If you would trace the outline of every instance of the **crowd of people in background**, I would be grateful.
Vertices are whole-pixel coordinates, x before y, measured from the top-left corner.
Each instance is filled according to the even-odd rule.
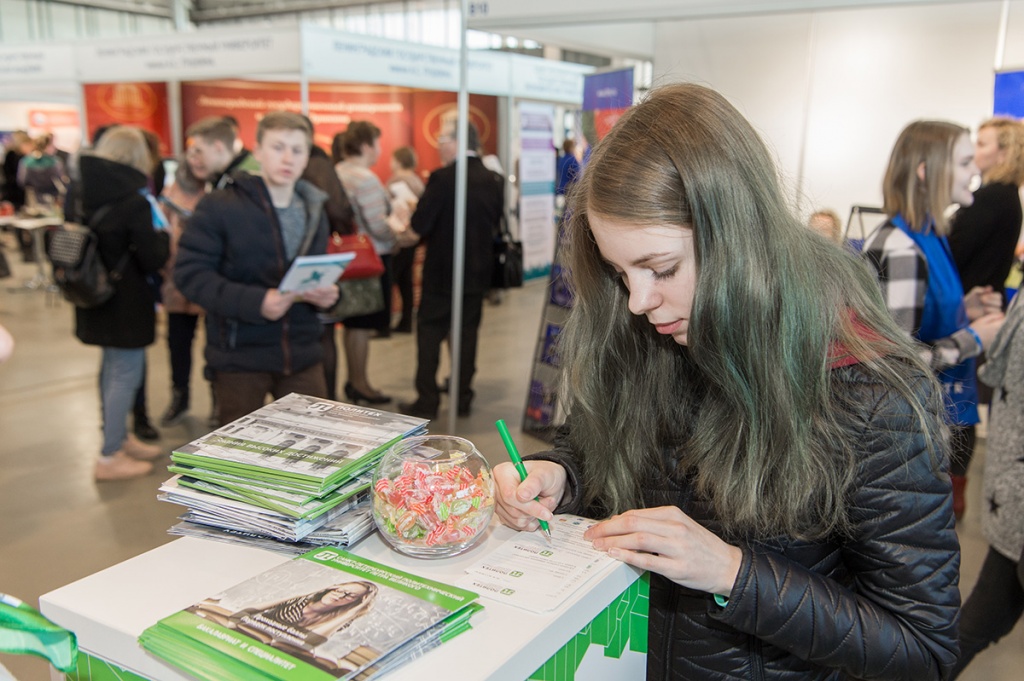
[[[193,353],[199,320],[206,319],[202,374],[211,389],[209,427],[218,427],[256,409],[266,399],[295,391],[360,404],[385,405],[393,401],[374,387],[368,374],[370,339],[416,331],[419,341],[416,400],[398,406],[407,413],[435,417],[443,386],[425,375],[437,373],[441,345],[449,333],[453,215],[454,168],[425,183],[412,147],[395,149],[386,184],[371,170],[380,157],[380,129],[369,121],[354,120],[334,139],[329,153],[314,143],[314,124],[307,116],[273,111],[260,119],[255,149],[247,149],[240,140],[238,121],[229,116],[204,118],[186,129],[184,150],[167,178],[156,134],[129,126],[105,126],[94,131],[91,144],[72,156],[55,153],[49,134],[33,140],[21,132],[12,136],[5,159],[5,196],[17,211],[36,203],[63,207],[65,216],[97,232],[104,265],[120,279],[114,298],[94,309],[75,308],[76,334],[82,342],[103,348],[100,374],[103,444],[94,469],[97,482],[146,476],[162,450],[152,443],[161,437],[148,415],[145,348],[156,340],[156,310],[163,308],[171,379],[169,402],[158,424],[173,427],[189,414],[193,399]],[[334,286],[297,296],[276,289],[290,261],[300,254],[323,254],[330,239],[364,234],[385,266],[376,282],[387,305],[372,313],[339,317],[332,310],[340,290]],[[504,209],[504,177],[481,166],[476,129],[471,127],[471,174],[467,306],[464,328],[459,415],[469,414],[474,393],[471,387],[483,298],[490,285],[491,251]],[[438,143],[444,165],[454,162],[454,122],[447,123]],[[416,300],[412,267],[419,248],[424,254],[423,300]],[[391,306],[393,281],[402,300],[400,318],[393,324]],[[337,375],[343,353],[345,378]],[[486,188],[482,203],[476,189]]]
[[[496,468],[500,518],[513,527],[530,529],[559,509],[609,519],[588,531],[588,538],[620,559],[651,571],[652,620],[661,623],[648,662],[696,674],[756,665],[761,673],[897,678],[907,674],[957,676],[979,652],[1009,632],[1024,613],[1024,400],[1015,399],[1024,375],[1024,307],[1006,286],[1020,238],[1024,176],[1024,123],[1003,117],[984,121],[972,143],[969,128],[945,121],[916,120],[900,131],[882,181],[885,221],[858,250],[846,242],[838,214],[821,208],[800,225],[786,205],[771,158],[751,126],[719,95],[704,87],[661,87],[623,117],[584,165],[571,138],[557,158],[555,186],[575,301],[560,347],[569,393],[569,420],[552,451],[532,457],[526,481],[504,466]],[[96,308],[75,308],[76,338],[100,349],[101,448],[93,472],[97,482],[146,476],[162,453],[146,409],[146,348],[156,340],[158,302],[166,314],[172,395],[159,424],[173,426],[189,413],[197,322],[205,318],[204,374],[212,393],[211,427],[227,423],[290,391],[380,407],[394,402],[368,376],[371,339],[416,332],[415,400],[395,405],[403,413],[434,420],[444,391],[454,394],[460,416],[471,414],[479,328],[491,280],[492,252],[506,210],[505,178],[483,162],[477,130],[468,123],[467,215],[458,383],[438,384],[441,347],[451,338],[457,120],[446,122],[437,140],[442,163],[425,182],[412,147],[395,149],[386,182],[376,174],[382,131],[370,121],[353,120],[326,151],[315,144],[313,122],[293,112],[269,112],[259,122],[254,149],[244,148],[232,117],[206,118],[190,126],[172,178],[166,178],[157,136],[129,125],[96,130],[91,146],[72,156],[55,148],[52,136],[11,135],[3,163],[4,197],[16,210],[58,207],[96,233],[103,262],[118,280],[114,297]],[[276,288],[296,256],[325,254],[331,242],[364,234],[385,268],[377,281],[386,306],[374,312],[341,317],[334,311],[341,289],[331,284],[297,294]],[[982,519],[991,548],[957,627],[959,557],[953,522],[964,514],[967,476],[981,411],[990,408]],[[14,339],[0,326],[0,362],[13,352]],[[418,252],[424,254],[418,301],[412,277]],[[391,302],[395,286],[402,302],[395,323]],[[339,381],[339,326],[346,373]]]

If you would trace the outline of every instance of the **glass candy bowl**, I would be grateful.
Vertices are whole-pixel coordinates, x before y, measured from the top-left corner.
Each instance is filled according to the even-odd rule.
[[[398,551],[412,556],[426,558],[443,558],[464,552],[484,536],[494,511],[494,486],[489,465],[471,441],[459,437],[440,435],[428,435],[405,439],[393,445],[378,464],[373,479],[373,518],[383,537]]]

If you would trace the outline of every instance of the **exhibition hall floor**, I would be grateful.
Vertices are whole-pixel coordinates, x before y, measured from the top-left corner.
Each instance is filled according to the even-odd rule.
[[[37,607],[39,595],[172,540],[166,532],[182,509],[156,500],[157,486],[168,476],[164,471],[130,482],[94,484],[91,470],[101,442],[97,387],[99,349],[82,345],[73,337],[72,308],[57,297],[40,291],[9,291],[35,272],[34,265],[23,265],[5,234],[6,253],[16,275],[0,282],[0,322],[16,337],[17,345],[13,358],[0,368],[0,592],[11,594]],[[544,442],[519,434],[545,291],[544,283],[536,282],[506,295],[501,305],[485,307],[472,416],[459,419],[457,434],[472,439],[493,464],[506,457],[493,422],[504,417],[525,454],[545,448]],[[371,342],[369,375],[375,387],[401,400],[413,399],[412,378],[415,367],[414,338],[408,334]],[[960,526],[963,555],[963,590],[971,589],[987,547],[980,533],[980,482],[985,458],[980,454],[973,463],[967,515]],[[1024,627],[1019,627],[994,649],[982,654],[961,678],[966,680],[1003,681],[1017,680],[1024,665]],[[191,415],[178,425],[161,429],[160,445],[167,450],[206,432],[210,396],[201,375],[201,349],[197,343]],[[168,355],[162,340],[149,349],[148,393],[151,419],[158,421],[170,398]],[[36,658],[0,654],[0,663],[19,681],[40,681],[49,678],[48,665]],[[444,400],[438,420],[430,425],[433,432],[447,432],[448,416]],[[162,323],[157,336],[164,338]]]

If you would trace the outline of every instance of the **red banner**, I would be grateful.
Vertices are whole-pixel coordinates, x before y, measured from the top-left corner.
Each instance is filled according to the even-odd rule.
[[[443,121],[448,116],[454,117],[456,97],[454,93],[432,92],[392,86],[320,83],[309,86],[310,117],[315,124],[315,142],[329,153],[335,134],[344,131],[351,120],[369,120],[381,129],[381,156],[373,170],[385,182],[390,175],[390,158],[393,150],[410,144],[419,155],[419,170],[425,175],[440,165],[436,142]],[[239,121],[241,139],[248,149],[254,148],[257,124],[265,112],[276,110],[301,111],[300,88],[294,83],[222,80],[182,83],[181,87],[184,128],[205,117],[231,115]],[[471,96],[471,118],[480,130],[483,145],[488,154],[495,151],[497,136],[497,98],[492,96]]]
[[[155,133],[160,140],[160,149],[162,154],[171,155],[171,145],[167,89],[166,83],[154,82],[150,83],[127,83],[87,84],[83,85],[85,107],[86,127],[90,135],[100,126],[121,124],[135,126]]]
[[[447,122],[455,120],[457,113],[457,98],[456,93],[432,91],[418,91],[413,101],[415,125],[413,137],[413,145],[419,158],[419,169],[429,171],[441,166],[437,140]],[[497,152],[497,97],[482,95],[469,95],[469,120],[475,124],[480,136],[480,144],[484,155]]]

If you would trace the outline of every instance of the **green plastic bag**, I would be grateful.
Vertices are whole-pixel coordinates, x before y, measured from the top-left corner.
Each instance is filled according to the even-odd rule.
[[[36,610],[15,597],[0,593],[0,652],[16,654],[32,654],[46,659],[57,669],[66,673],[76,669],[78,650],[76,637],[73,633],[53,623]]]

